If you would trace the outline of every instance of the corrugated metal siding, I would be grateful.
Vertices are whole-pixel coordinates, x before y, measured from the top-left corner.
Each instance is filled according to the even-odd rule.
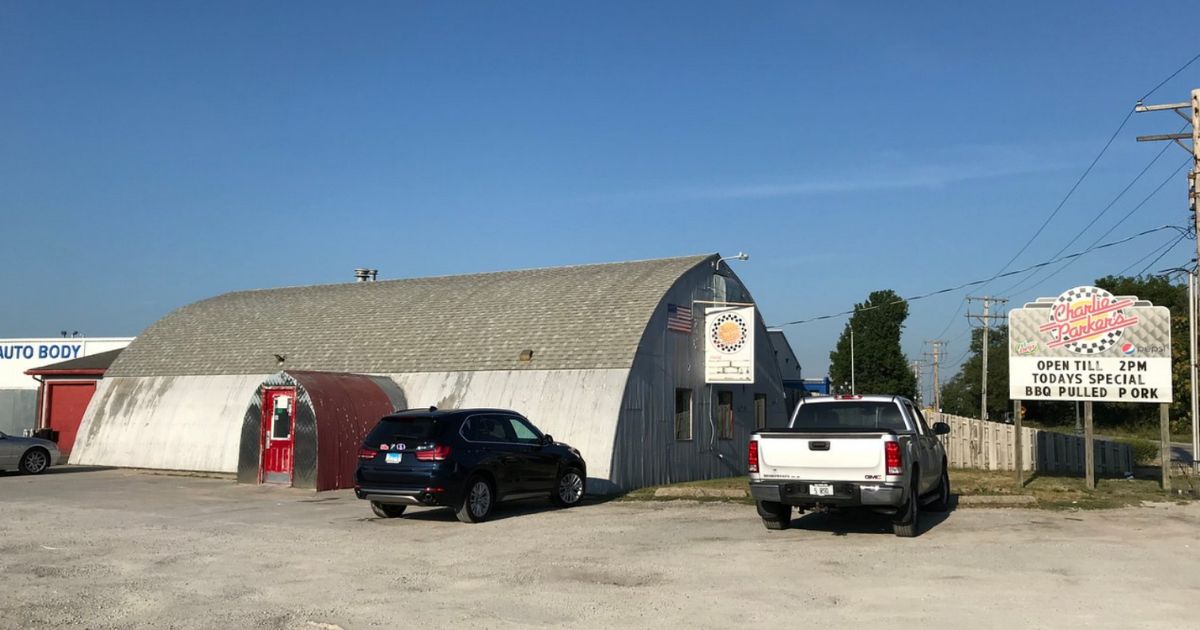
[[[335,374],[312,372],[290,372],[304,389],[316,416],[316,439],[317,461],[315,485],[301,487],[315,487],[318,491],[353,487],[358,451],[366,436],[379,420],[394,410],[387,395],[370,377],[359,375]]]
[[[756,382],[752,385],[708,385],[704,383],[702,330],[704,305],[696,304],[694,310],[696,325],[691,335],[666,330],[666,304],[691,305],[694,300],[714,300],[713,268],[706,265],[687,273],[668,293],[650,321],[632,368],[622,402],[611,466],[613,483],[624,490],[651,485],[745,474],[745,450],[751,433],[755,430],[754,394],[767,395],[767,426],[779,426],[787,422],[786,395],[779,370],[761,316],[756,321]],[[693,393],[693,440],[677,441],[674,434],[675,388],[690,388]],[[717,393],[720,389],[732,392],[735,417],[733,440],[718,440],[715,413]]]
[[[326,490],[353,487],[358,449],[366,435],[380,419],[394,409],[387,394],[376,381],[388,379],[363,375],[296,371],[289,371],[270,376],[255,390],[243,417],[238,474],[240,483],[256,483],[261,465],[261,434],[263,389],[274,387],[296,387],[296,406],[293,487]]]
[[[83,420],[72,456],[72,463],[174,470],[187,470],[237,473],[241,425],[249,398],[268,375],[264,375],[107,378],[100,381]]]

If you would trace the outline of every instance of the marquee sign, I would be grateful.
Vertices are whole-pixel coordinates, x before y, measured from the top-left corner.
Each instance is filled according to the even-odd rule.
[[[1010,398],[1017,400],[1051,400],[1167,403],[1172,401],[1170,310],[1132,296],[1116,296],[1098,287],[1082,286],[1073,288],[1056,297],[1039,299],[1009,313],[1009,366]]]
[[[734,308],[726,307],[708,308],[705,315],[705,365],[706,383],[729,383],[752,384],[754,380],[754,349],[755,311],[753,307]]]

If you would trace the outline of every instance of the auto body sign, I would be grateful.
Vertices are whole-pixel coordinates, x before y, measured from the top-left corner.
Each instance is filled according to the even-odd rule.
[[[1074,287],[1055,298],[1041,298],[1009,313],[1009,364],[1010,398],[1016,400],[1053,400],[1168,403],[1172,401],[1170,311],[1130,296],[1116,296],[1095,286]]]

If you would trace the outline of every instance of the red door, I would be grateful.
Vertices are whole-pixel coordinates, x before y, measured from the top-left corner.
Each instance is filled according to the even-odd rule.
[[[58,446],[64,455],[68,455],[72,448],[85,411],[95,391],[96,385],[94,381],[84,382],[47,382],[46,409],[46,421],[48,427],[58,432]]]
[[[262,466],[260,480],[265,483],[291,485],[293,472],[294,426],[296,401],[295,388],[271,388],[263,391],[262,439]]]

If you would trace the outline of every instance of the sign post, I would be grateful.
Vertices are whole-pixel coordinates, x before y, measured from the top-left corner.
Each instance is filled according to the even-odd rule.
[[[1014,400],[1014,409],[1013,413],[1014,423],[1014,435],[1015,457],[1016,481],[1019,488],[1024,485],[1023,465],[1022,414],[1023,409],[1021,400]]]
[[[1095,489],[1093,402],[1136,402],[1161,404],[1162,423],[1167,423],[1167,407],[1173,401],[1170,334],[1171,319],[1169,310],[1133,296],[1115,296],[1099,287],[1081,286],[1070,289],[1057,297],[1041,298],[1009,313],[1009,350],[1010,398],[1015,401],[1046,400],[1084,402],[1086,487]],[[1164,428],[1163,454],[1169,456],[1169,430]],[[1169,486],[1169,457],[1163,469],[1165,487]]]
[[[1093,404],[1091,400],[1084,402],[1085,445],[1086,488],[1094,490],[1096,485],[1094,471],[1094,449],[1093,416]]]

